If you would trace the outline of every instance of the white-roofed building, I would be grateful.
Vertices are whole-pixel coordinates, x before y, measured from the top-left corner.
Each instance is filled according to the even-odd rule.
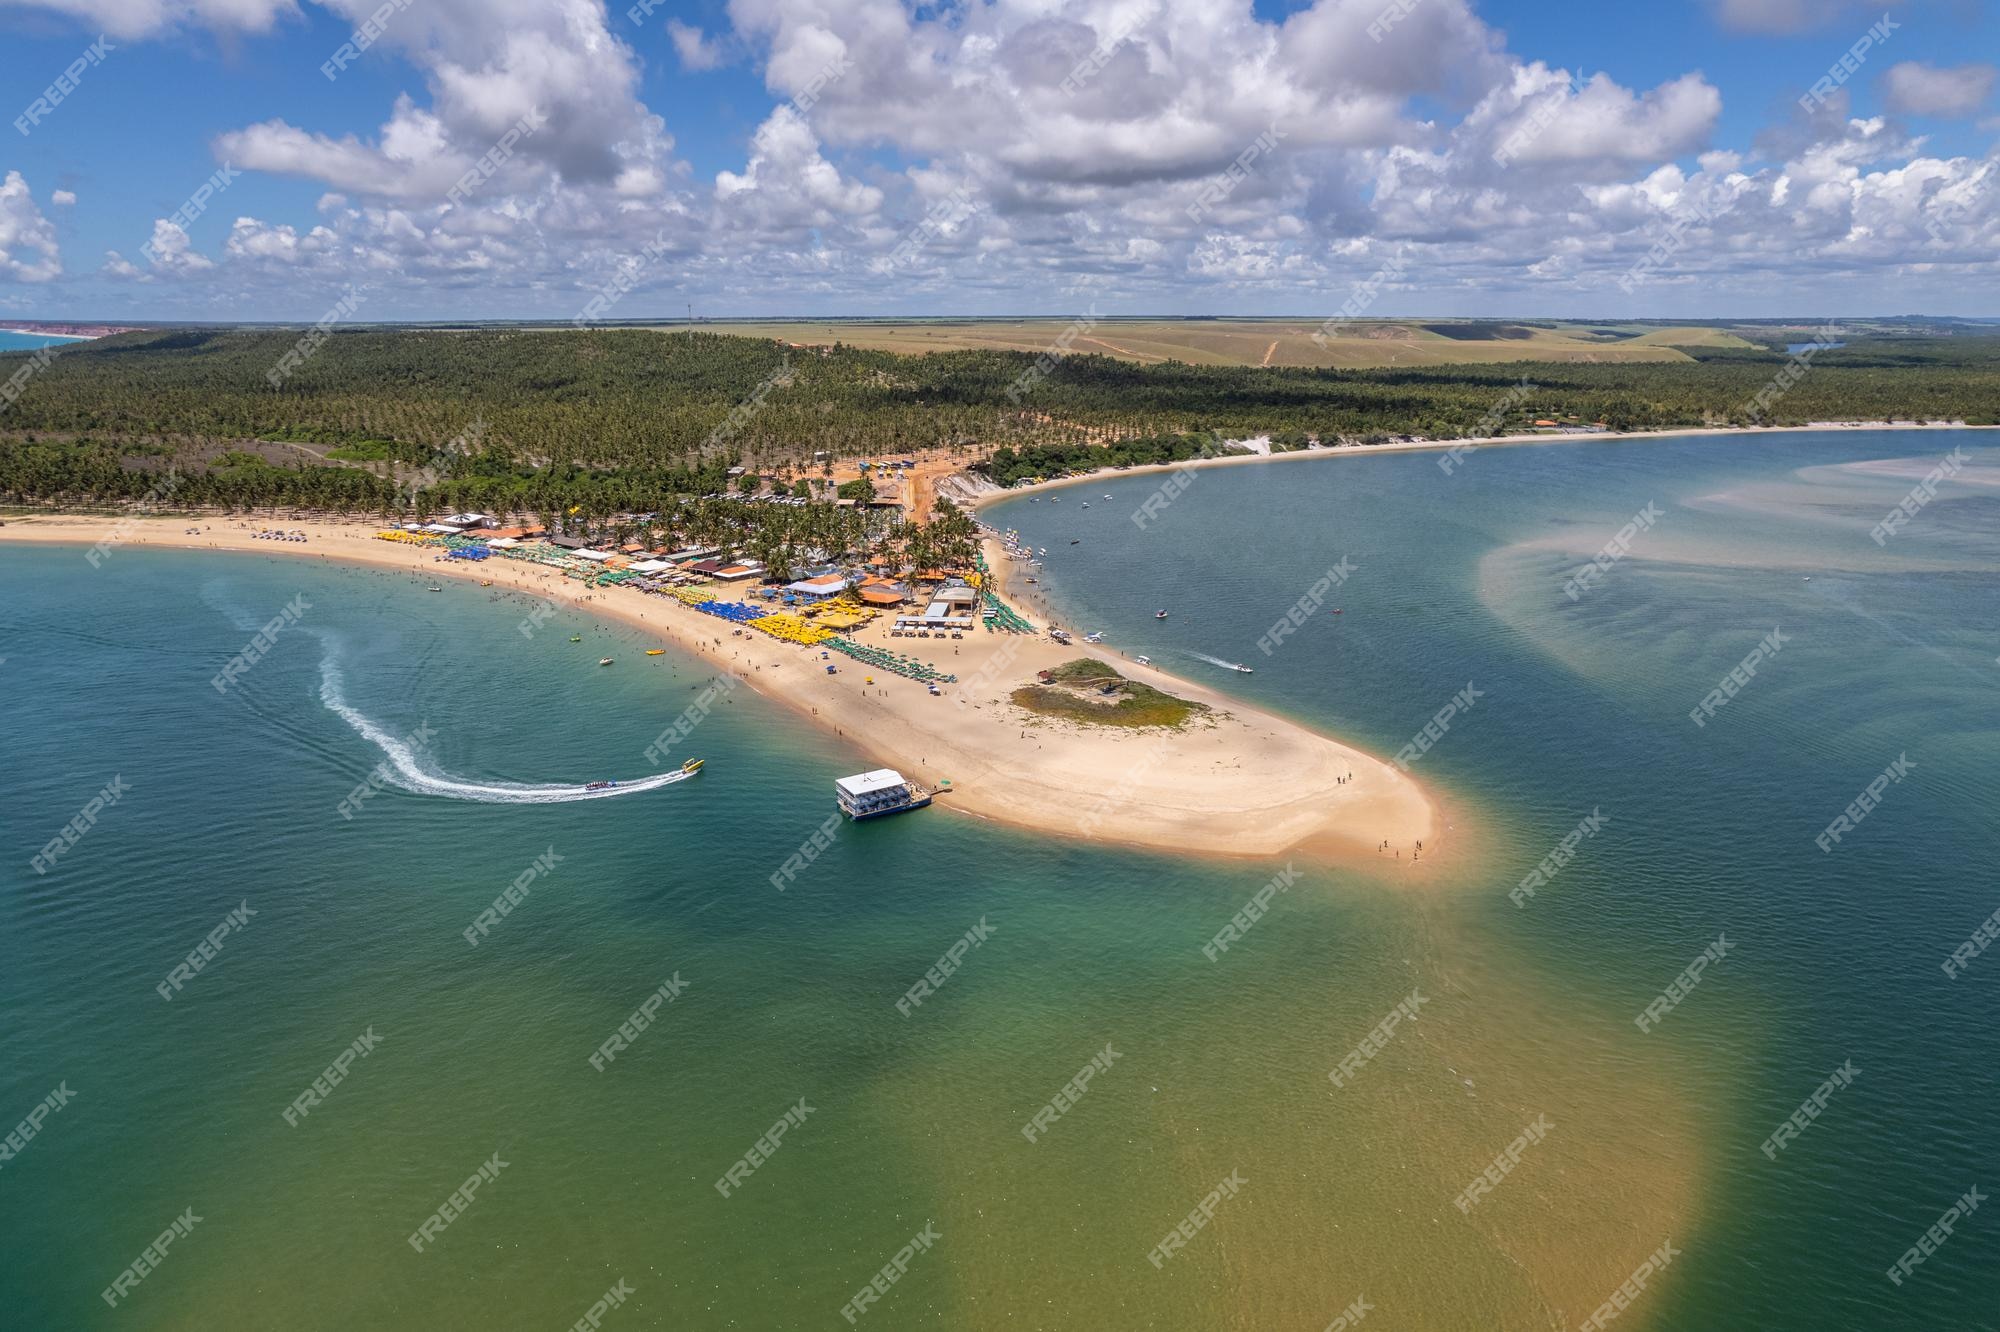
[[[842,812],[853,818],[863,819],[929,804],[929,797],[915,795],[903,775],[892,769],[880,769],[836,779],[837,798]]]
[[[823,598],[836,595],[848,588],[849,580],[839,574],[830,574],[791,582],[787,587],[786,591],[813,598]]]

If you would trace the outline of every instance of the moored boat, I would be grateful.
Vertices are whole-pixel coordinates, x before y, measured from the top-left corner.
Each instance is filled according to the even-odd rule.
[[[931,795],[914,788],[897,770],[881,769],[836,779],[835,787],[840,811],[857,822],[926,807],[931,803]]]

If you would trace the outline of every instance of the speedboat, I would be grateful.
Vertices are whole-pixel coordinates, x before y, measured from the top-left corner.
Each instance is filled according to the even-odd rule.
[[[645,651],[645,655],[652,656],[664,655],[664,649],[650,649]]]
[[[580,635],[572,635],[569,640],[572,643],[578,643],[582,641]]]
[[[584,789],[587,791],[595,791],[613,788],[618,784],[614,781],[606,780],[600,780],[587,783]]]
[[[1135,655],[1134,659],[1138,664],[1147,665],[1151,664],[1150,658],[1143,655]]]
[[[608,657],[599,659],[598,664],[601,668],[613,664],[613,659]]]
[[[1165,609],[1161,609],[1156,612],[1155,618],[1158,619],[1163,620],[1168,617],[1168,613]]]
[[[1088,643],[1098,643],[1102,641],[1103,637],[1102,631],[1098,631],[1087,634],[1084,641]]]
[[[685,761],[681,768],[682,772],[692,775],[701,769],[705,760],[697,758]]]
[[[1082,504],[1082,508],[1087,509],[1090,507],[1087,501]]]

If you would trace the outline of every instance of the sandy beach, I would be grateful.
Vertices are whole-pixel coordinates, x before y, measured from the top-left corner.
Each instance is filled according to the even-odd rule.
[[[935,698],[918,682],[868,670],[843,658],[830,676],[814,654],[755,632],[732,638],[729,624],[667,598],[621,588],[589,589],[542,566],[505,559],[435,562],[433,550],[377,540],[378,523],[210,518],[169,517],[130,519],[75,514],[7,518],[0,544],[67,543],[87,548],[119,530],[122,549],[183,549],[350,563],[509,588],[619,622],[698,656],[858,747],[872,759],[927,785],[952,782],[935,806],[1055,835],[1185,854],[1265,858],[1293,852],[1323,859],[1396,864],[1377,847],[1386,839],[1407,867],[1416,842],[1423,841],[1426,861],[1443,848],[1445,825],[1437,806],[1417,783],[1385,761],[1198,684],[1120,660],[1121,672],[1214,710],[1211,718],[1172,732],[1081,726],[1028,714],[1007,697],[1043,670],[1089,653],[1039,637],[976,631],[962,640],[890,641],[885,618],[854,635],[859,641],[911,651],[960,679]],[[309,534],[304,544],[259,540],[254,532],[276,526]],[[662,697],[658,726],[672,725],[684,701]],[[104,563],[104,576],[116,577],[118,549]],[[989,544],[989,564],[1000,571],[1007,561]],[[686,755],[702,755],[698,732]]]

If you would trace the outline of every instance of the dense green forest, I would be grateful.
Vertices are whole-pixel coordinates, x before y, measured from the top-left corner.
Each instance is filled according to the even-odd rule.
[[[1806,373],[1759,416],[1749,405],[1787,364],[1782,342],[1763,349],[1697,350],[1687,363],[1599,364],[1534,362],[1352,371],[1134,364],[1095,355],[1065,357],[1010,401],[1035,359],[1024,353],[969,351],[910,356],[838,346],[823,350],[710,333],[360,330],[337,333],[278,388],[266,376],[297,338],[291,331],[134,332],[64,349],[20,382],[18,397],[0,413],[0,499],[96,503],[141,498],[171,469],[173,504],[292,504],[359,512],[467,508],[546,512],[650,510],[727,489],[731,464],[792,478],[813,474],[812,454],[879,456],[921,447],[1002,445],[1014,450],[994,471],[1003,481],[1093,459],[1083,446],[1112,444],[1106,463],[1191,457],[1217,439],[1269,434],[1280,448],[1415,435],[1445,438],[1523,427],[1542,416],[1633,429],[1823,420],[2000,420],[2000,337],[1868,337],[1815,354]],[[0,355],[0,384],[30,362],[26,355]]]

